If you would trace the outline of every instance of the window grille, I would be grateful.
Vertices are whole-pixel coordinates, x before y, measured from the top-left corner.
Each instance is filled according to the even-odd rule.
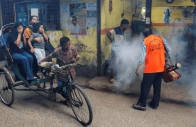
[[[60,28],[60,5],[59,0],[0,0],[2,7],[2,17],[3,25],[15,22],[16,18],[16,16],[18,13],[18,11],[16,11],[16,7],[17,5],[21,6],[22,5],[27,6],[25,10],[24,10],[27,15],[28,15],[27,21],[29,24],[29,20],[32,13],[30,9],[29,11],[29,5],[33,3],[37,3],[40,4],[39,17],[40,21],[43,23],[46,30],[59,30]],[[28,23],[27,25],[29,25]]]

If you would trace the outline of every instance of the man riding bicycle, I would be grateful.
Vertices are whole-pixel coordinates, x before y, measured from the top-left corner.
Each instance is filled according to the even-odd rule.
[[[74,63],[79,60],[79,55],[76,48],[74,46],[70,46],[70,39],[67,37],[62,37],[60,40],[60,47],[54,50],[50,55],[46,57],[42,60],[40,61],[40,65],[43,62],[47,61],[52,58],[57,58],[57,63],[60,65],[58,66],[63,66],[69,64]],[[55,92],[57,92],[62,95],[66,100],[67,96],[66,86],[61,87],[64,83],[67,84],[68,82],[67,78],[68,79],[67,75],[58,74],[57,77],[58,81],[58,85],[55,89]],[[72,65],[71,67],[67,68],[61,70],[62,73],[68,73],[70,71],[73,77],[73,79],[76,75],[75,69]]]

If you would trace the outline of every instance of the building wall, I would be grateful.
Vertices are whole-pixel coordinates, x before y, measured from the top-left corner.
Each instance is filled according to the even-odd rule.
[[[48,34],[50,38],[50,40],[54,47],[58,47],[59,45],[59,41],[62,36],[66,36],[70,38],[71,42],[71,44],[76,46],[78,48],[80,56],[80,60],[78,62],[79,66],[76,68],[81,71],[77,71],[82,75],[91,76],[96,76],[97,74],[97,25],[93,26],[89,26],[87,29],[87,33],[83,35],[71,35],[69,30],[65,27],[67,27],[67,23],[71,21],[71,17],[66,18],[67,13],[66,10],[61,10],[61,8],[60,8],[60,21],[61,26],[57,28],[56,29],[47,31]],[[109,12],[109,0],[60,0],[60,6],[61,7],[63,7],[61,5],[68,5],[76,3],[92,3],[101,2],[101,45],[102,49],[101,53],[102,57],[102,63],[104,63],[106,59],[108,59],[110,55],[110,51],[111,44],[108,39],[106,35],[109,30],[120,25],[120,21],[125,18],[129,20],[130,22],[132,19],[132,5],[131,3],[137,0],[112,0],[113,4],[112,3],[112,8],[113,8],[111,12]],[[14,1],[6,2],[1,2],[4,6],[4,8],[2,8],[2,12],[4,12],[4,16],[3,20],[6,20],[2,23],[6,24],[12,22],[14,22],[14,15],[15,13],[13,8],[13,4],[19,2],[33,1],[34,2],[48,2],[48,0],[18,0]],[[49,3],[55,6],[55,8],[50,8],[48,9],[53,10],[57,8],[59,9],[59,6],[56,6],[57,2],[53,3],[55,2],[51,0],[50,1]],[[129,36],[132,34],[128,31],[125,35]],[[123,12],[124,16],[122,18],[122,14]],[[58,23],[54,23],[52,24],[56,24],[60,25]],[[11,15],[6,15],[8,13]],[[58,17],[54,19],[57,19],[59,16],[56,16]],[[50,16],[52,15],[47,15]]]
[[[183,31],[184,27],[186,27],[191,24],[193,23],[193,15],[191,14],[186,18],[183,17],[183,13],[185,5],[186,6],[195,6],[193,2],[190,1],[192,0],[186,1],[188,0],[173,0],[175,1],[171,4],[166,3],[166,1],[164,0],[158,0],[154,1],[154,0],[152,2],[152,18],[151,16],[152,24],[152,28],[156,31],[160,33],[158,34],[161,34],[166,37],[166,35],[169,39],[169,36],[172,36],[177,33]],[[169,25],[165,25],[164,22],[164,13],[165,9],[169,9],[171,10],[169,22]],[[143,0],[142,2],[142,6],[145,7],[145,4],[146,0]],[[191,11],[190,9],[189,12]]]
[[[77,68],[78,71],[77,72],[78,75],[88,76],[92,77],[97,75],[97,27],[89,27],[87,30],[87,34],[85,35],[71,35],[69,30],[66,27],[67,22],[71,22],[71,16],[68,20],[65,16],[66,15],[65,13],[67,12],[60,12],[61,24],[62,31],[62,35],[65,36],[69,37],[71,41],[71,44],[77,47],[78,50],[80,55],[80,59],[78,62],[79,66]],[[67,4],[69,7],[69,4],[82,3],[91,3],[91,2],[95,3],[97,1],[95,0],[75,0],[75,2],[72,0],[60,0],[60,5],[62,5]]]
[[[130,22],[132,19],[132,5],[130,0],[129,0],[120,1],[112,0],[112,8],[113,8],[111,12],[109,12],[109,0],[101,0],[101,47],[102,63],[104,64],[107,59],[109,58],[111,51],[111,44],[106,35],[109,30],[120,25],[120,21],[125,18],[129,20]],[[88,31],[88,35],[77,36],[73,35],[70,34],[69,30],[68,30],[62,27],[66,27],[65,26],[61,26],[62,28],[62,33],[64,36],[68,36],[71,40],[71,43],[76,46],[80,49],[80,54],[81,58],[79,61],[79,63],[82,67],[87,66],[86,69],[88,74],[89,73],[96,72],[97,62],[97,28],[95,27],[89,27]],[[76,0],[76,2],[73,2],[73,0],[60,0],[60,4],[70,4],[74,3],[93,2],[98,2],[95,0]],[[66,19],[66,20],[62,18],[64,15],[64,13],[60,13],[61,21],[62,23],[62,19],[65,24],[68,20],[72,20],[70,19]],[[131,34],[128,29],[126,33],[127,36],[131,36]],[[122,18],[121,14],[123,13],[125,14]],[[80,72],[82,72],[81,69]]]
[[[63,36],[62,31],[47,31],[47,35],[49,36],[51,44],[56,48],[59,47],[59,43],[60,43],[59,39]]]
[[[1,1],[0,4],[0,30],[3,25],[2,18],[2,12]]]
[[[32,14],[35,15],[39,15],[42,22],[47,30],[60,30],[59,19],[60,21],[59,14],[59,0],[19,0],[0,0],[1,5],[2,17],[3,25],[15,22],[16,21],[21,21],[27,25],[29,24],[27,22],[29,21]],[[35,10],[31,12],[31,9],[33,9]],[[38,3],[39,4],[34,4],[34,3]],[[38,10],[38,14],[37,12],[36,10]],[[43,7],[40,7],[41,6]]]
[[[103,64],[110,56],[111,52],[111,43],[107,37],[107,32],[113,28],[119,26],[122,19],[126,19],[130,21],[131,23],[133,11],[132,5],[131,3],[135,0],[122,0],[124,1],[118,0],[112,0],[112,10],[113,11],[109,12],[109,0],[101,0],[101,35],[102,53],[102,60]],[[125,32],[126,36],[130,37],[131,35],[130,29]],[[124,13],[124,15],[122,18],[121,14]]]
[[[82,75],[91,76],[96,76],[97,70],[97,27],[89,27],[87,32],[89,33],[86,35],[78,35],[80,36],[75,35],[71,35],[69,30],[66,27],[67,22],[71,20],[71,18],[69,19],[64,18],[66,13],[60,12],[60,18],[61,22],[62,34],[61,33],[61,31],[56,32],[52,31],[49,31],[50,37],[53,36],[51,40],[51,41],[55,47],[59,44],[58,40],[60,39],[61,35],[64,36],[68,36],[71,40],[71,44],[76,46],[79,49],[80,59],[77,63],[81,66],[78,69],[78,73]],[[104,64],[106,60],[110,57],[111,49],[111,43],[108,39],[106,33],[110,30],[115,27],[119,26],[122,19],[128,19],[131,23],[132,17],[132,6],[131,2],[135,0],[126,0],[122,1],[112,0],[112,6],[113,8],[111,12],[109,12],[109,0],[101,0],[101,46],[102,64]],[[98,1],[94,0],[75,0],[75,2],[72,0],[60,0],[60,5],[67,4],[67,5],[75,3],[96,2]],[[130,29],[126,31],[126,36],[131,36],[131,35]],[[121,14],[123,13],[125,14],[122,18]],[[103,68],[104,70],[104,65]]]
[[[195,6],[193,2],[190,1],[192,0],[173,0],[175,1],[171,4],[169,4],[164,0],[152,0],[152,7],[166,7],[181,6]],[[146,0],[142,0],[142,6],[145,6],[146,4]]]
[[[193,2],[190,1],[192,0],[173,0],[175,1],[171,4],[166,3],[166,1],[164,0],[153,0],[152,5],[154,7],[166,7],[170,6],[168,7],[179,6],[195,6]]]

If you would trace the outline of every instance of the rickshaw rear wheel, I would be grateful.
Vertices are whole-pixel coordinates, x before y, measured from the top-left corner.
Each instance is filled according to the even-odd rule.
[[[14,100],[14,95],[15,97],[14,93],[14,89],[12,85],[10,84],[9,79],[6,73],[4,72],[0,72],[0,98],[3,103],[8,106],[11,106],[13,104]]]

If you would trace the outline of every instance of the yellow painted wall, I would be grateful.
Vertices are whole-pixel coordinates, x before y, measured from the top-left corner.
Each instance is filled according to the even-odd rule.
[[[76,45],[76,43],[78,47],[79,46],[78,50],[82,50],[83,51],[79,52],[80,56],[80,60],[78,62],[79,64],[84,65],[92,65],[96,66],[97,64],[97,32],[96,34],[97,30],[96,27],[90,27],[88,31],[89,35],[83,35],[78,36],[70,35],[70,32],[67,30],[63,29],[62,32],[63,35],[69,37],[72,45]],[[92,2],[96,2],[96,0],[74,0],[77,2],[73,2],[73,0],[60,0],[60,4],[64,4],[79,3]],[[62,13],[61,16],[62,18]]]
[[[50,37],[50,41],[52,45],[56,48],[58,47],[60,42],[59,43],[59,39],[64,35],[62,35],[62,31],[47,31],[47,35]]]
[[[152,10],[152,19],[151,19],[153,24],[162,23],[163,25],[164,21],[164,10],[168,8],[172,10],[169,23],[173,25],[174,26],[166,26],[168,25],[163,26],[159,26],[153,25],[153,27],[155,30],[160,32],[163,36],[167,36],[170,35],[175,34],[179,31],[183,31],[184,27],[186,27],[187,24],[192,24],[193,20],[193,15],[190,16],[186,18],[184,18],[182,14],[183,10],[184,9],[179,9],[171,7],[153,7]],[[182,24],[180,25],[178,27],[178,24]]]
[[[152,3],[152,15],[151,20],[153,25],[153,29],[158,32],[164,36],[168,36],[174,34],[179,31],[183,31],[184,27],[186,27],[185,25],[177,26],[178,23],[189,24],[191,24],[193,21],[193,15],[188,17],[189,18],[184,18],[182,14],[183,9],[177,8],[180,6],[195,6],[193,2],[190,1],[192,0],[173,0],[175,1],[171,4],[166,3],[166,1],[164,0],[153,0]],[[170,18],[170,26],[158,26],[154,24],[159,24],[164,23],[164,10],[168,8],[172,10]],[[143,0],[142,2],[142,6],[145,7],[145,4],[146,0]],[[172,23],[175,26],[171,26]]]
[[[132,19],[132,14],[134,14],[135,7],[136,7],[134,3],[138,1],[139,0],[112,0],[112,5],[113,9],[111,13],[109,11],[109,0],[100,0],[101,1],[101,33],[102,63],[103,63],[108,59],[111,53],[111,43],[107,37],[107,32],[111,29],[120,25],[120,21],[125,18],[126,20],[127,18],[130,22],[134,19]],[[76,44],[80,44],[82,50],[80,53],[81,58],[79,62],[79,64],[84,65],[92,65],[97,66],[97,28],[95,27],[90,27],[88,31],[89,34],[78,37],[72,35],[71,36],[69,31],[64,29],[61,30],[63,31],[58,31],[57,33],[50,31],[49,32],[50,36],[56,36],[56,38],[52,38],[51,42],[55,45],[55,48],[59,43],[59,38],[64,35],[64,36],[68,36],[71,40],[71,44],[75,45]],[[171,14],[171,18],[170,23],[172,23],[176,20],[178,22],[177,18],[181,18],[182,16],[182,10],[178,9],[174,9],[174,6],[194,6],[194,4],[190,1],[192,0],[175,0],[173,4],[168,4],[163,0],[153,0],[152,6],[152,23],[164,23],[163,18],[163,13],[165,9],[169,7],[173,10]],[[170,35],[173,31],[181,29],[181,28],[169,26],[154,26],[156,27],[152,27],[157,31],[161,32],[161,34],[165,36]],[[64,4],[77,3],[72,1],[77,1],[82,3],[87,2],[93,2],[100,1],[98,0],[60,0],[60,4]],[[192,17],[190,18],[191,17],[181,20],[182,21],[186,23],[191,23],[192,21]],[[147,0],[142,0],[142,6],[145,7],[145,1]],[[123,12],[123,11],[124,9],[124,17],[120,17]],[[138,13],[138,9],[142,9],[137,7],[137,11]],[[128,35],[132,33],[128,32],[127,32]],[[64,14],[61,14],[61,18],[62,16]]]
[[[107,31],[112,28],[119,26],[122,19],[128,19],[131,23],[132,17],[132,5],[130,0],[113,0],[113,9],[111,13],[109,13],[109,0],[101,0],[101,28],[102,34],[101,38],[102,54],[102,63],[104,63],[106,59],[108,59],[110,55],[111,51],[111,44],[106,35]],[[72,45],[79,43],[83,46],[83,50],[80,54],[81,59],[79,60],[79,64],[86,65],[97,65],[97,31],[96,27],[90,27],[88,33],[90,34],[78,37],[72,35],[71,36],[69,31],[64,29],[61,30],[63,31],[49,31],[48,33],[51,39],[51,43],[56,47],[57,47],[59,43],[59,39],[63,36],[66,36],[70,38],[71,42]],[[73,0],[60,0],[60,4],[65,4],[76,3],[78,2],[72,2]],[[79,2],[79,3],[90,2],[96,2],[96,0],[74,0]],[[124,10],[124,17],[120,17],[123,12],[123,8]],[[61,16],[62,18],[62,13]]]
[[[107,37],[107,30],[108,32],[110,28],[113,28],[119,26],[122,19],[124,19],[124,18],[130,21],[132,20],[132,6],[131,2],[132,0],[112,0],[113,4],[113,9],[111,13],[109,11],[109,0],[101,0],[101,24],[102,34],[101,38],[102,50],[102,62],[104,63],[109,57],[111,53],[111,43]],[[124,7],[124,17],[121,17],[122,12]],[[123,1],[124,1],[124,5],[123,6]]]
[[[164,0],[151,0],[153,1],[152,4],[153,7],[166,7],[171,6],[169,7],[176,6],[195,6],[193,2],[190,1],[192,0],[173,0],[175,1],[171,4],[166,3],[166,1]]]
[[[175,1],[171,4],[169,4],[164,0],[152,0],[152,7],[166,7],[181,6],[195,6],[193,2],[190,1],[192,0],[173,0]],[[142,0],[142,6],[145,6],[146,4],[146,0]]]

